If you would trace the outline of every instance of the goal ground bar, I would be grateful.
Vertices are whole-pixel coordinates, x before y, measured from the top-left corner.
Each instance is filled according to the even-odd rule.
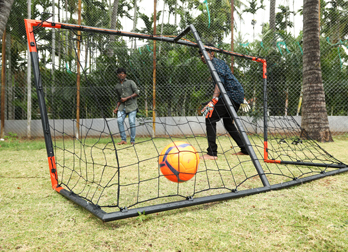
[[[137,208],[135,209],[124,209],[117,212],[105,213],[100,207],[89,202],[75,194],[68,191],[64,189],[60,190],[60,194],[71,200],[95,215],[103,221],[106,222],[133,217],[139,216],[139,213],[151,214],[180,208],[203,204],[212,202],[225,200],[238,198],[252,195],[262,193],[273,190],[277,190],[289,187],[330,176],[346,172],[348,171],[348,167],[346,165],[345,168],[338,169],[333,171],[325,172],[315,175],[309,177],[301,178],[287,182],[282,183],[269,186],[270,187],[264,187],[233,192],[217,195],[203,197],[168,203],[151,206]]]

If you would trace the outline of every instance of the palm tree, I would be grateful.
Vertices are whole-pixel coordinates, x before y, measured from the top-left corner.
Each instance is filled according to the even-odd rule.
[[[111,18],[111,22],[110,29],[116,29],[116,25],[117,19],[118,10],[119,0],[115,0],[113,6],[113,8]]]
[[[124,0],[115,0],[113,5],[113,9],[111,17],[111,22],[110,29],[111,29],[115,30],[117,26],[117,16],[122,16],[120,17],[126,16],[130,19],[132,19],[129,13],[128,13],[131,8],[131,5]],[[115,35],[110,35],[110,46],[108,49],[107,53],[109,57],[112,57],[113,55],[112,46],[115,40]],[[123,9],[125,8],[129,9],[127,10]],[[121,10],[120,11],[120,12],[117,11]]]
[[[0,0],[0,38],[2,38],[4,30],[5,30],[7,21],[11,10],[12,5],[14,1],[15,0]]]
[[[132,31],[135,32],[137,23],[137,15],[138,11],[137,0],[134,0],[133,7],[134,11],[133,18],[133,27]],[[136,39],[134,38],[132,46],[135,50],[136,47]],[[141,1],[142,0],[138,1],[141,2]]]
[[[178,13],[177,8],[177,4],[178,0],[164,0],[164,2],[168,7],[168,24],[170,19],[170,14],[174,14],[175,18],[174,23],[175,27],[177,24],[177,15]]]
[[[302,127],[309,137],[320,142],[329,142],[333,141],[330,131],[326,107],[325,96],[322,79],[322,75],[320,61],[319,23],[319,0],[304,0],[303,11],[303,89],[303,99],[302,122]]]
[[[253,42],[254,40],[255,33],[254,29],[256,22],[255,16],[256,12],[260,9],[264,9],[266,7],[263,4],[263,0],[261,0],[261,2],[260,6],[257,6],[257,0],[250,0],[249,5],[251,6],[243,11],[244,12],[252,13],[253,14],[253,18],[251,22],[251,23],[253,26]]]
[[[270,12],[269,25],[271,30],[275,31],[275,14],[276,0],[270,0]]]
[[[294,26],[294,23],[290,21],[290,14],[297,14],[293,11],[290,11],[290,10],[289,6],[287,6],[279,5],[280,13],[279,11],[276,15],[276,26],[278,30],[282,30],[287,31],[287,28],[290,27],[290,28]]]
[[[347,13],[348,9],[348,2],[341,0],[333,0],[324,3],[321,7],[323,11],[323,20],[326,20],[323,23],[321,32],[325,34],[325,36],[330,38],[330,39],[334,44],[345,38],[348,34],[348,17]]]
[[[118,10],[119,0],[115,0],[113,5],[113,9],[111,17],[111,22],[110,29],[116,29],[117,20],[117,16]],[[114,35],[110,35],[110,47],[108,49],[107,54],[110,58],[111,57],[113,56],[113,52],[112,45],[115,40],[115,36]]]

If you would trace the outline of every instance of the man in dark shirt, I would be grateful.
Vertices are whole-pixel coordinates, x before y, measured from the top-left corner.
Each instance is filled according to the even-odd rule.
[[[139,94],[139,90],[137,86],[134,81],[126,79],[126,69],[122,68],[117,68],[117,75],[120,82],[116,86],[116,92],[118,100],[116,109],[112,112],[117,113],[117,120],[120,133],[121,137],[121,142],[117,143],[120,145],[127,144],[125,131],[124,126],[124,120],[128,114],[131,135],[130,133],[131,140],[130,138],[130,143],[134,145],[136,132],[135,123],[136,114],[138,109],[137,102],[137,97]]]
[[[207,154],[203,155],[200,159],[213,160],[217,159],[216,129],[216,124],[222,117],[225,128],[240,148],[242,150],[232,155],[249,155],[236,128],[231,118],[220,94],[220,91],[216,83],[214,83],[214,92],[212,100],[201,110],[206,119],[206,127],[208,143]],[[215,52],[208,49],[207,47],[207,52],[209,57],[217,72],[219,77],[234,108],[236,112],[244,101],[244,92],[243,88],[231,71],[227,64],[223,61],[214,57]],[[199,52],[202,60],[206,65],[206,62],[202,52]],[[208,46],[215,47],[209,43]]]

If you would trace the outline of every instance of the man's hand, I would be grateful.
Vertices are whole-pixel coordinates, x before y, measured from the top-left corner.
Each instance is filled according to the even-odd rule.
[[[114,114],[117,114],[118,110],[118,108],[115,108],[113,111]]]
[[[122,102],[122,103],[128,100],[128,97],[124,98],[122,98],[121,97],[120,102]]]
[[[241,104],[240,105],[241,108],[244,113],[246,113],[250,111],[250,107],[247,101],[244,99],[243,103]]]
[[[201,112],[206,118],[211,117],[214,110],[214,107],[218,101],[218,99],[219,98],[215,97],[201,110]]]

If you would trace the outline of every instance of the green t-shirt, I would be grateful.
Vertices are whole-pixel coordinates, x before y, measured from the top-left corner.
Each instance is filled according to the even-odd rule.
[[[139,95],[139,90],[137,86],[134,81],[126,79],[125,79],[122,84],[120,83],[119,82],[116,86],[116,92],[118,100],[119,102],[121,98],[125,98],[130,96],[135,93],[135,94]],[[137,103],[137,96],[133,98],[129,99],[125,102],[121,102],[120,106],[119,107],[119,111],[121,111],[125,108],[126,113],[132,112],[138,108]]]

